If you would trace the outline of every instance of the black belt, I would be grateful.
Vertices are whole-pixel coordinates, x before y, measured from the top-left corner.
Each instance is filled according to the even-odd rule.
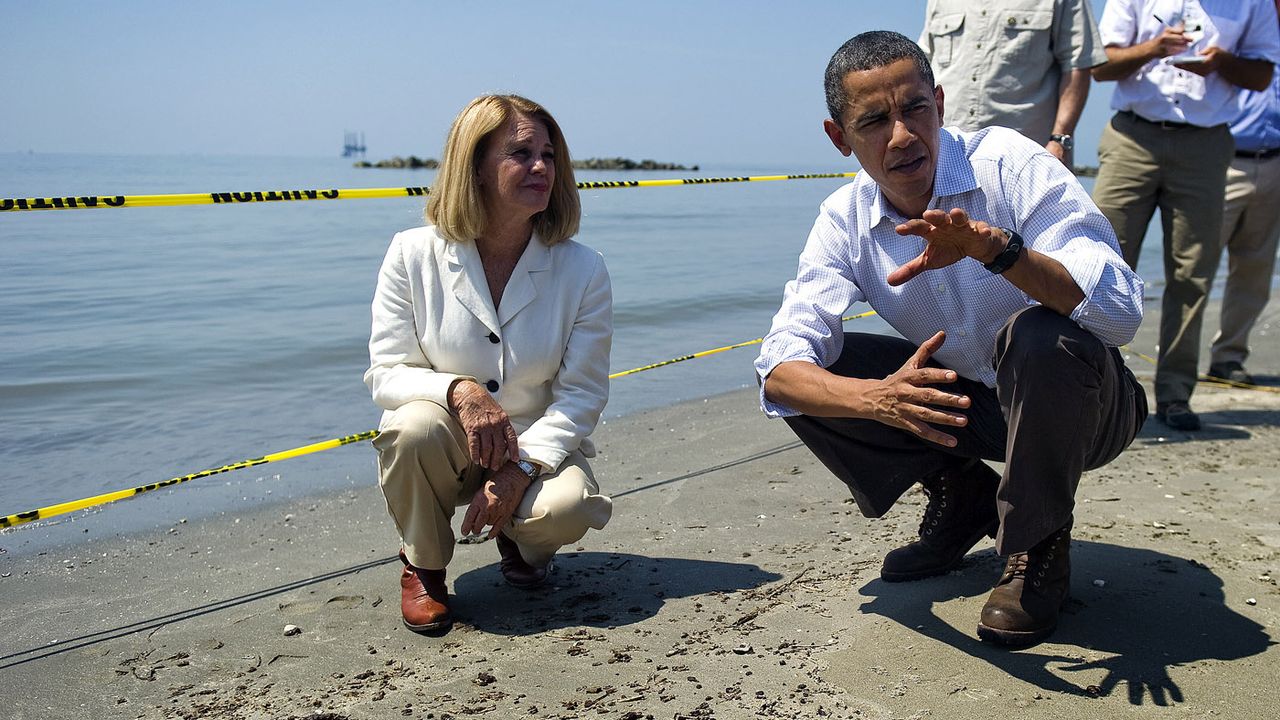
[[[1259,160],[1269,159],[1280,155],[1280,147],[1270,149],[1255,151],[1236,151],[1235,155],[1239,158]]]
[[[1148,119],[1129,110],[1123,110],[1116,113],[1146,124],[1158,126],[1164,129],[1184,129],[1188,128],[1197,129],[1209,129],[1202,126],[1194,125],[1189,123],[1169,121],[1157,121]]]

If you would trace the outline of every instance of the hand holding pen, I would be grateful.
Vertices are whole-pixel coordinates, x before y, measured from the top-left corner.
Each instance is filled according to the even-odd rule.
[[[1164,26],[1162,33],[1148,41],[1150,55],[1155,59],[1165,58],[1183,53],[1190,46],[1191,42],[1184,32],[1184,25],[1181,21],[1176,25],[1171,26],[1158,16],[1152,16]]]
[[[1161,35],[1153,39],[1155,58],[1173,57],[1172,64],[1180,69],[1204,77],[1218,70],[1224,55],[1231,54],[1215,46],[1211,46],[1193,54],[1185,54],[1182,58],[1177,56],[1186,53],[1196,43],[1187,36],[1184,23],[1180,22],[1175,26],[1169,26],[1159,15],[1152,16],[1163,25],[1164,29]],[[1201,29],[1197,24],[1195,31]]]

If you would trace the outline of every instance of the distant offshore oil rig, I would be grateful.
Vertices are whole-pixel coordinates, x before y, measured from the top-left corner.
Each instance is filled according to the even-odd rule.
[[[343,157],[365,156],[366,149],[363,132],[358,133],[348,131],[344,133]]]

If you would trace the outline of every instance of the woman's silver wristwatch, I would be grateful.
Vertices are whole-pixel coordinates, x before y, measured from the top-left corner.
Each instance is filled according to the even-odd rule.
[[[516,462],[517,467],[528,476],[531,481],[536,480],[540,473],[538,466],[537,466],[529,461],[522,459]]]

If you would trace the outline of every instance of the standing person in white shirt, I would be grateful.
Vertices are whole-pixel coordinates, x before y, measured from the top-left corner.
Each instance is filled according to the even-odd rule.
[[[929,57],[936,81],[948,91],[948,114],[944,123],[970,132],[994,125],[1013,128],[1039,143],[1070,168],[1073,164],[1074,132],[1089,93],[1091,67],[1107,62],[1089,0],[989,0],[979,4],[964,0],[928,0],[925,24],[919,43]]]
[[[1117,112],[1103,132],[1098,149],[1100,168],[1092,197],[1113,225],[1126,261],[1136,268],[1146,229],[1157,206],[1161,210],[1165,279],[1159,333],[1159,353],[1155,381],[1158,418],[1173,430],[1198,430],[1202,422],[1189,404],[1197,379],[1203,311],[1220,257],[1224,191],[1227,171],[1233,156],[1233,141],[1227,125],[1235,116],[1239,89],[1264,90],[1270,81],[1274,63],[1280,60],[1280,37],[1274,0],[1108,0],[1099,23],[1109,62],[1092,70],[1095,81],[1118,81],[1111,104]]]
[[[988,533],[1009,562],[981,612],[978,636],[997,643],[1026,645],[1052,633],[1069,586],[1069,554],[1074,494],[1083,470],[1107,464],[1129,445],[1147,416],[1146,397],[1115,348],[1131,339],[1142,319],[1142,282],[1120,258],[1110,226],[1069,171],[1037,143],[1003,127],[968,133],[942,126],[944,97],[918,44],[897,33],[879,31],[860,34],[838,49],[826,69],[827,135],[843,156],[855,155],[864,172],[825,200],[756,364],[765,413],[785,420],[816,456],[849,487],[864,516],[880,517],[917,481],[930,497],[918,540],[886,555],[880,575],[888,582],[914,580],[949,572]],[[865,301],[905,338],[844,332],[840,318],[851,304]],[[1003,478],[981,460],[1006,462]]]

